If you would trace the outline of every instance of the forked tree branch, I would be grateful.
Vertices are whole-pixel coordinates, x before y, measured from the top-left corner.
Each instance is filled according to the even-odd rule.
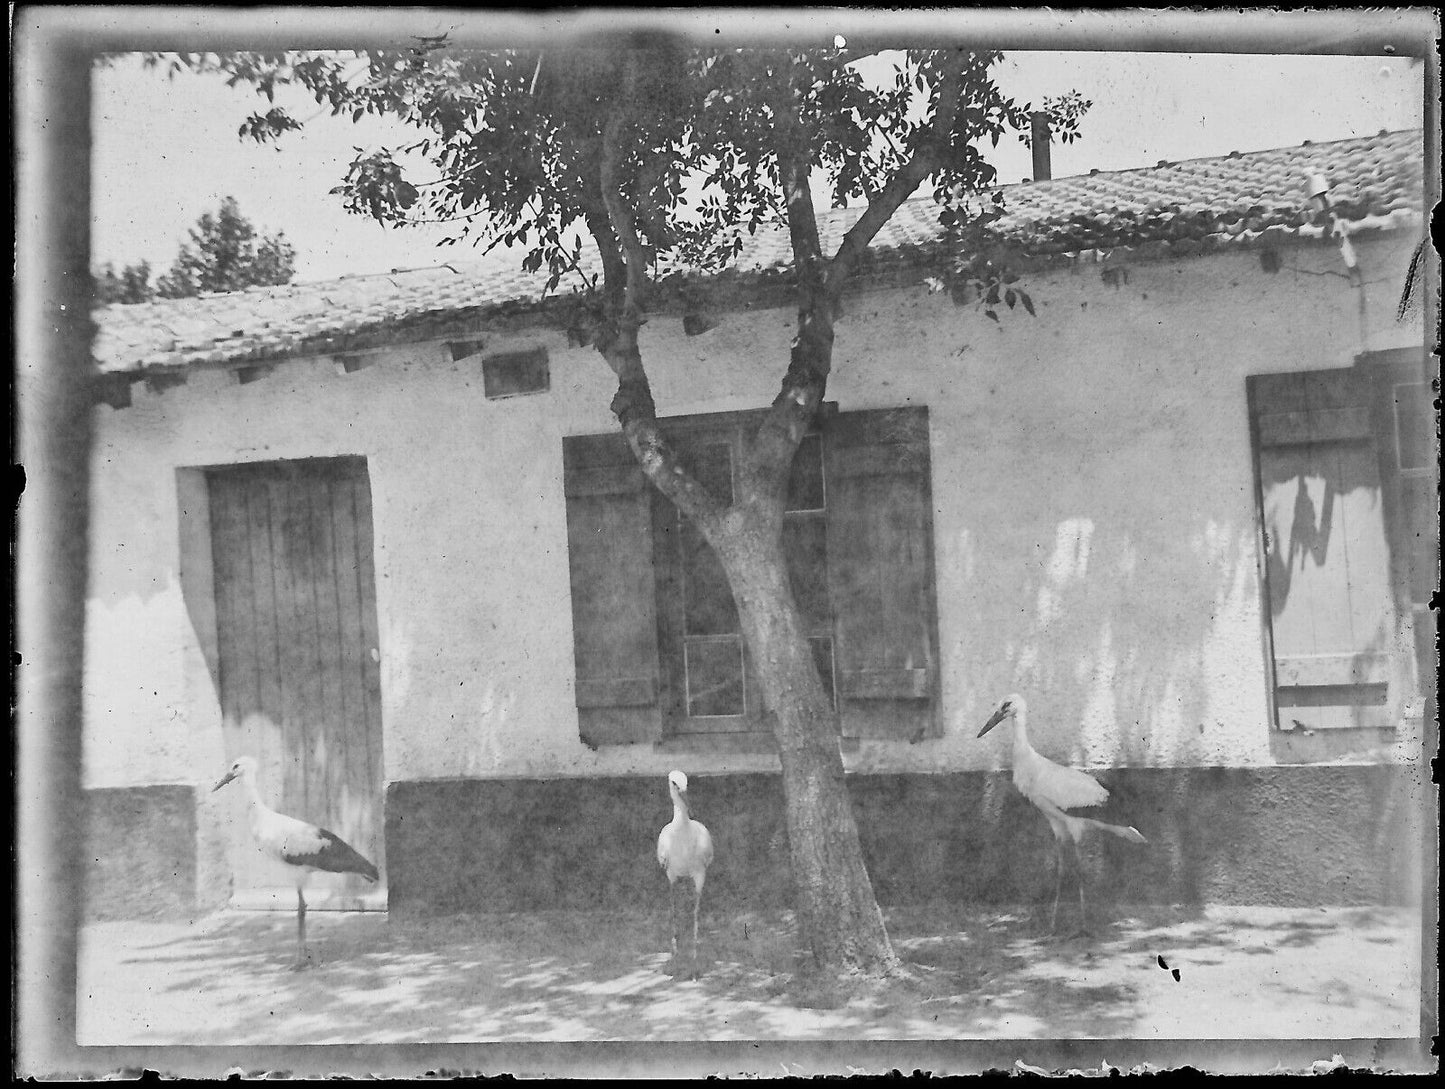
[[[961,69],[956,66],[947,66],[940,81],[937,109],[931,122],[919,136],[913,155],[888,181],[868,205],[853,228],[847,232],[837,252],[829,263],[828,288],[830,295],[836,300],[867,246],[902,204],[940,164],[943,150],[949,145],[958,109],[963,77]]]
[[[597,347],[619,380],[612,406],[632,450],[648,479],[710,538],[719,530],[724,507],[716,498],[686,471],[657,426],[655,406],[639,347],[638,330],[645,321],[644,300],[647,255],[623,196],[620,167],[626,135],[635,130],[638,53],[629,51],[622,95],[605,121],[598,159],[599,195],[605,218],[592,211],[586,218],[603,254],[605,332]]]
[[[832,304],[826,279],[827,263],[822,255],[811,191],[811,159],[806,133],[798,117],[796,91],[786,71],[774,86],[770,104],[774,121],[774,153],[783,194],[798,285],[798,324],[781,390],[745,452],[742,470],[750,479],[762,511],[779,517],[792,459],[823,397],[830,368],[833,337]]]
[[[624,199],[619,171],[624,133],[632,126],[630,94],[624,94],[622,107],[613,109],[605,123],[600,160],[601,197],[614,235],[625,259],[625,287],[622,312],[616,316],[618,331],[624,343],[635,347],[637,330],[646,321],[644,306],[647,258],[645,249],[637,232],[633,216]],[[635,64],[634,60],[629,62],[629,73]]]
[[[919,134],[912,157],[900,167],[871,201],[832,259],[823,258],[810,186],[810,158],[806,134],[797,113],[797,93],[785,73],[776,85],[771,104],[775,127],[775,153],[786,206],[799,293],[798,331],[783,386],[756,437],[747,464],[764,491],[775,492],[784,488],[791,459],[823,397],[831,367],[834,309],[845,285],[870,241],[924,179],[936,170],[951,139],[962,83],[962,71],[948,66],[939,83],[937,108],[930,124]]]

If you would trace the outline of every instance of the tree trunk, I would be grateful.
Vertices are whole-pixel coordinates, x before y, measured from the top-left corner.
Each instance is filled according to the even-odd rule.
[[[827,701],[789,583],[781,539],[789,467],[826,388],[833,339],[832,307],[847,270],[845,261],[831,287],[825,275],[811,201],[807,160],[793,154],[800,143],[791,101],[779,104],[789,149],[779,153],[779,172],[788,196],[790,233],[800,281],[799,329],[781,391],[741,459],[737,494],[726,509],[683,469],[657,428],[654,403],[638,343],[638,330],[645,319],[645,272],[648,263],[629,203],[621,190],[624,135],[639,109],[640,54],[633,53],[627,65],[619,106],[608,115],[599,149],[597,202],[586,218],[603,256],[605,323],[597,347],[619,380],[612,408],[644,473],[698,528],[720,559],[738,607],[743,639],[779,746],[799,927],[820,972],[886,973],[897,965],[864,862],[844,776],[835,715]],[[868,238],[853,237],[854,247],[865,246]]]
[[[755,519],[721,534],[714,546],[728,576],[737,603],[742,630],[767,717],[779,743],[798,924],[819,971],[859,971],[880,975],[898,966],[866,868],[844,776],[834,714],[821,683],[788,580],[778,535],[758,526]]]

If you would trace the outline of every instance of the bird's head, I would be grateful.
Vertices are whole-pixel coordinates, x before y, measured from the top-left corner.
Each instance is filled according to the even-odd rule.
[[[686,807],[689,805],[688,790],[688,779],[685,773],[679,770],[673,770],[668,777],[670,793]]]
[[[256,760],[249,756],[242,756],[233,761],[226,773],[213,787],[213,793],[235,779],[253,775],[257,766]]]
[[[1017,694],[1010,694],[1000,701],[976,737],[981,738],[1002,721],[1013,718],[1025,712],[1026,707],[1023,697]]]

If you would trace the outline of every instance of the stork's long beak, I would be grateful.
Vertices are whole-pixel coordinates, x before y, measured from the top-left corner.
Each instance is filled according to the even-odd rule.
[[[1006,717],[1006,711],[1002,708],[998,708],[994,712],[979,732],[977,737],[981,738],[997,725],[1001,721]]]
[[[676,793],[678,799],[682,805],[685,812],[691,817],[691,808],[690,797],[687,791],[679,790]]]
[[[216,792],[231,781],[237,776],[237,772],[233,770],[229,772],[217,782],[212,788],[212,792]]]

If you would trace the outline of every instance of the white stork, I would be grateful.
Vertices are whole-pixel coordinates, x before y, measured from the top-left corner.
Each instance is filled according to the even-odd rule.
[[[356,873],[373,883],[379,879],[378,871],[371,862],[329,830],[271,810],[262,802],[255,780],[257,761],[249,756],[241,756],[233,762],[227,772],[213,787],[213,793],[234,780],[239,780],[248,795],[250,831],[258,847],[267,855],[289,866],[294,874],[297,891],[297,955],[292,969],[305,968],[309,961],[305,941],[305,917],[307,908],[303,893],[304,885],[313,872]]]
[[[662,830],[658,838],[657,857],[669,883],[669,903],[672,928],[672,953],[675,964],[678,954],[678,919],[676,890],[678,880],[689,878],[694,886],[693,924],[693,977],[697,976],[698,942],[698,918],[701,896],[707,868],[714,854],[711,836],[705,826],[690,817],[686,776],[681,770],[673,770],[668,777],[669,791],[673,805],[673,818]]]
[[[1080,919],[1083,926],[1085,912],[1082,867],[1079,857],[1079,843],[1087,832],[1094,831],[1105,832],[1130,842],[1141,844],[1148,842],[1136,829],[1069,814],[1065,810],[1102,805],[1108,797],[1108,791],[1091,776],[1079,770],[1059,765],[1045,758],[1032,747],[1027,736],[1027,706],[1021,695],[1011,694],[1000,702],[977,736],[981,738],[1002,721],[1013,719],[1012,779],[1015,786],[1047,819],[1055,837],[1056,855],[1056,890],[1049,929],[1054,928],[1063,876],[1065,840],[1072,844],[1079,867]]]

